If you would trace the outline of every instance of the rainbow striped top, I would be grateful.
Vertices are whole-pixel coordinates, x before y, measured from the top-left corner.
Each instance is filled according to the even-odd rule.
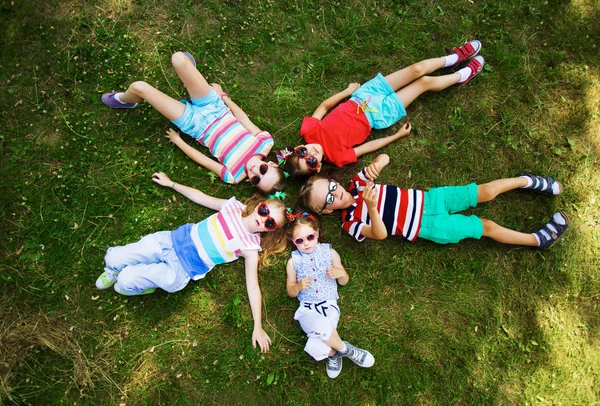
[[[248,160],[254,155],[258,155],[264,158],[268,155],[274,143],[272,136],[267,131],[261,131],[255,135],[249,132],[235,117],[229,109],[225,114],[211,123],[203,134],[195,140],[209,149],[212,155],[218,159],[218,161],[224,165],[220,175],[222,180],[227,183],[236,184],[246,178],[245,166]]]

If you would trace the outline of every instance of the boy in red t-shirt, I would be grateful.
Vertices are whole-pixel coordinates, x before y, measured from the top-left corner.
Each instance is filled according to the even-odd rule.
[[[382,129],[390,127],[406,115],[405,107],[426,91],[439,91],[455,84],[464,85],[480,72],[484,64],[483,57],[477,56],[482,46],[478,40],[473,40],[454,50],[452,54],[442,57],[424,60],[386,76],[380,73],[363,85],[352,83],[343,91],[332,96],[320,104],[311,117],[304,117],[300,132],[306,143],[295,148],[287,148],[280,153],[280,164],[285,164],[285,169],[292,178],[304,178],[319,172],[324,162],[340,167],[356,162],[358,157],[381,148],[386,145],[409,134],[411,130],[410,122],[403,126],[397,133],[390,136],[365,142],[372,129]],[[454,68],[466,60],[470,60],[463,68],[454,73],[440,76],[424,76],[442,68]],[[347,97],[351,98],[344,103],[338,104]]]

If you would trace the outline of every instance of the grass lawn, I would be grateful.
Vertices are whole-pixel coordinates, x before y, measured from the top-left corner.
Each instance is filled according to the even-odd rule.
[[[0,404],[349,404],[596,404],[600,398],[600,57],[600,7],[596,0],[344,1],[292,1],[0,0],[1,201],[0,294]],[[244,283],[243,260],[219,267],[202,280],[173,295],[161,291],[140,298],[94,289],[107,247],[133,242],[150,233],[203,219],[212,213],[150,180],[156,170],[216,196],[246,198],[254,192],[251,184],[226,185],[198,166],[162,136],[170,123],[146,103],[131,111],[112,111],[100,103],[102,93],[123,89],[134,80],[144,80],[173,96],[185,98],[185,91],[169,63],[173,51],[190,50],[209,82],[219,82],[257,125],[273,134],[276,147],[297,144],[302,117],[311,114],[321,101],[355,81],[363,83],[379,72],[386,74],[420,60],[437,56],[473,37],[482,41],[486,65],[482,74],[466,86],[425,95],[407,108],[413,134],[384,148],[392,163],[381,173],[380,182],[422,189],[445,185],[479,183],[528,172],[559,178],[566,191],[554,198],[523,191],[509,192],[471,212],[517,230],[536,231],[555,211],[564,210],[570,217],[569,231],[550,251],[539,251],[475,239],[444,247],[420,239],[412,244],[396,238],[358,243],[340,229],[338,216],[323,217],[325,237],[340,254],[351,278],[348,285],[339,289],[342,315],[338,330],[343,338],[374,353],[374,368],[362,369],[347,361],[335,382],[326,377],[324,362],[317,363],[303,351],[305,337],[293,316],[298,302],[285,292],[285,265],[290,253],[279,254],[259,275],[263,297],[263,323],[274,344],[264,356],[251,346],[252,321]],[[289,205],[294,202],[300,182],[288,182]],[[401,124],[374,136],[393,134]]]

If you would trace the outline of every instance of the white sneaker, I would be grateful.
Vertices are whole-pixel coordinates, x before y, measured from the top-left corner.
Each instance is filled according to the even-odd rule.
[[[343,357],[347,357],[356,364],[362,367],[367,368],[373,366],[375,361],[373,355],[369,352],[363,349],[354,346],[348,342],[344,341],[344,342],[348,348],[348,351],[346,355],[343,355]]]
[[[342,355],[336,351],[333,355],[328,357],[326,361],[327,362],[326,367],[327,375],[331,378],[335,378],[341,373],[343,361]]]
[[[104,290],[109,288],[115,284],[117,280],[118,273],[114,271],[110,270],[105,270],[98,278],[96,281],[96,287],[101,290]]]

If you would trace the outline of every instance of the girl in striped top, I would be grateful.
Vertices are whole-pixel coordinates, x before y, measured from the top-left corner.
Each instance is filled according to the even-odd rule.
[[[259,263],[264,264],[268,257],[286,248],[286,209],[282,201],[255,196],[242,204],[233,197],[227,200],[210,196],[196,189],[173,182],[163,173],[155,173],[152,180],[163,186],[172,188],[194,202],[218,212],[198,223],[184,225],[172,231],[161,231],[144,237],[136,243],[109,248],[105,257],[105,270],[96,281],[97,288],[102,290],[113,286],[118,293],[125,295],[140,295],[154,292],[157,287],[169,292],[181,291],[191,280],[201,280],[216,265],[234,261],[240,257],[244,257],[246,284],[254,325],[252,343],[256,347],[257,342],[262,352],[268,351],[271,340],[261,325],[261,293],[258,282],[257,272]]]
[[[179,101],[165,94],[144,81],[136,81],[123,93],[107,93],[102,96],[102,102],[112,108],[134,108],[138,103],[146,101],[178,127],[208,149],[218,162],[213,160],[183,141],[177,132],[171,129],[167,130],[167,137],[187,155],[200,165],[218,175],[224,182],[235,184],[247,178],[261,191],[267,194],[282,190],[285,185],[285,175],[275,162],[264,162],[273,145],[272,135],[259,129],[239,106],[233,102],[218,84],[209,85],[205,78],[196,68],[196,62],[189,53],[177,52],[172,57],[173,67],[189,93],[191,103],[185,100]]]
[[[466,238],[480,239],[483,235],[505,244],[523,245],[540,248],[549,248],[567,230],[568,220],[564,212],[558,212],[540,229],[533,233],[523,233],[505,228],[490,220],[480,218],[474,215],[468,216],[457,213],[484,202],[492,201],[497,195],[519,188],[528,189],[538,193],[554,196],[562,193],[562,185],[553,178],[528,175],[512,178],[500,179],[481,185],[473,183],[463,186],[433,188],[426,192],[412,189],[406,190],[390,185],[373,184],[381,171],[389,162],[389,157],[383,153],[353,178],[345,191],[336,181],[314,176],[301,188],[300,198],[304,206],[318,213],[328,214],[337,209],[341,209],[342,228],[358,241],[370,238],[381,240],[390,235],[401,236],[412,242],[418,237],[430,240],[441,244],[456,243]]]

